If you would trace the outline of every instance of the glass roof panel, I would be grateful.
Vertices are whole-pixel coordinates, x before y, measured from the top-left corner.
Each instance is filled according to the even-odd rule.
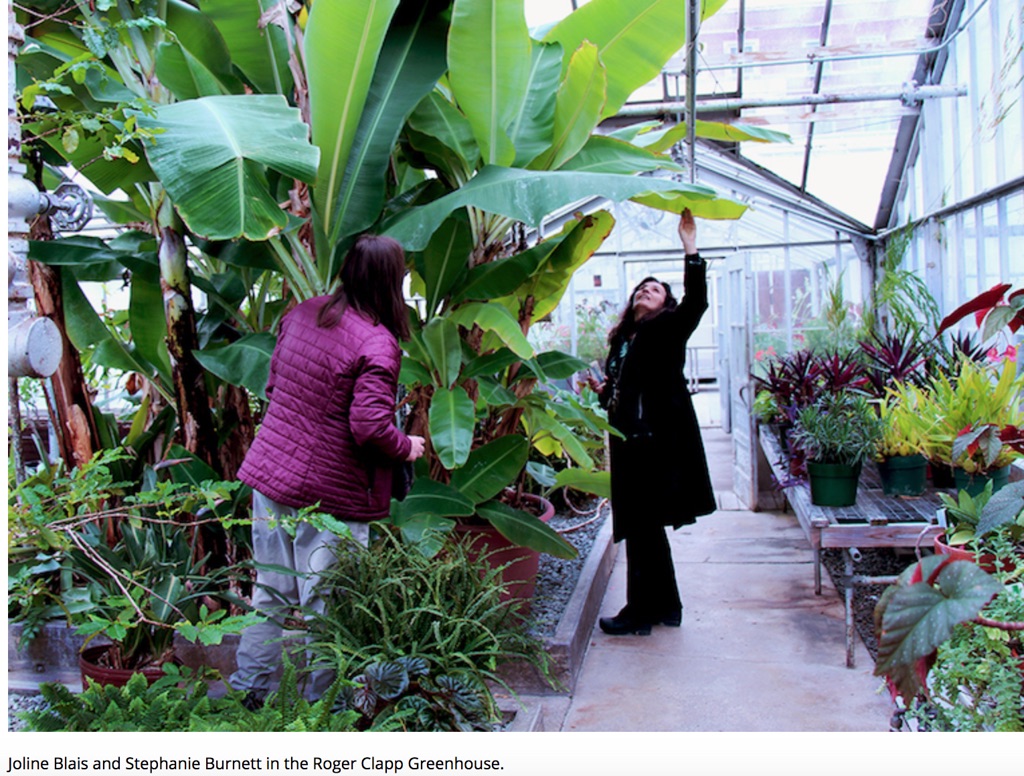
[[[874,223],[901,119],[913,110],[898,99],[912,81],[920,50],[935,45],[936,40],[925,37],[927,26],[936,0],[731,0],[700,28],[697,89],[698,111],[707,118],[764,126],[790,134],[791,144],[743,143],[742,155],[864,224]],[[668,62],[663,76],[635,92],[629,102],[655,105],[665,102],[679,105],[685,101],[685,50]],[[526,0],[527,21],[532,26],[558,21],[584,0]],[[680,0],[680,13],[685,13],[685,3]]]

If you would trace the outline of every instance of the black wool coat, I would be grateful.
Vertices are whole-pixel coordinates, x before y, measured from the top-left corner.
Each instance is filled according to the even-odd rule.
[[[698,422],[684,375],[686,344],[708,306],[705,261],[696,255],[687,257],[684,278],[684,296],[675,310],[666,310],[640,323],[620,367],[617,382],[617,398],[611,407],[613,375],[609,372],[609,380],[600,398],[609,411],[609,421],[627,437],[610,437],[611,496],[614,540],[628,539],[634,527],[653,524],[678,528],[714,511],[716,506]],[[622,343],[612,342],[613,354]]]

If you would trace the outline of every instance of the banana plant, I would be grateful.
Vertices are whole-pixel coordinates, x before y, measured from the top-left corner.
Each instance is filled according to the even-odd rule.
[[[535,353],[527,338],[530,326],[556,308],[575,272],[599,249],[615,224],[605,209],[572,219],[561,232],[528,246],[512,230],[537,230],[545,217],[575,203],[599,197],[615,201],[630,200],[678,213],[685,208],[704,218],[738,218],[746,208],[709,188],[642,173],[681,171],[667,153],[686,133],[685,125],[642,124],[599,135],[598,124],[618,111],[632,92],[655,77],[686,40],[685,19],[676,2],[592,0],[541,36],[531,37],[520,0],[454,0],[447,46],[447,73],[411,113],[400,139],[398,158],[408,167],[427,171],[428,200],[387,218],[381,225],[410,251],[414,288],[424,299],[403,366],[402,380],[410,389],[409,431],[427,436],[429,448],[408,498],[393,505],[392,518],[411,539],[433,548],[436,536],[470,515],[489,521],[510,540],[565,558],[573,551],[565,541],[522,508],[530,451],[562,459],[567,468],[557,482],[606,496],[610,485],[581,442],[581,431],[617,433],[600,414],[551,394],[547,386],[587,366],[564,353]],[[784,136],[764,130],[699,122],[698,134],[716,139],[778,141]],[[722,4],[709,3],[706,16]]]

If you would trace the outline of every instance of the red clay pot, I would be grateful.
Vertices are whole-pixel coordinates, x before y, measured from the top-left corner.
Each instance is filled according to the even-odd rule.
[[[141,669],[133,669],[113,668],[102,665],[103,655],[112,648],[110,644],[90,647],[82,651],[79,656],[79,663],[83,688],[88,686],[87,678],[91,678],[100,684],[120,687],[125,685],[134,674],[141,673],[147,678],[147,682],[150,686],[165,675],[161,664],[147,666]]]
[[[532,549],[513,544],[490,524],[481,525],[458,523],[454,529],[455,535],[464,542],[471,557],[476,558],[486,554],[490,567],[495,568],[510,564],[503,572],[503,580],[507,586],[501,600],[517,599],[523,602],[524,609],[528,609],[530,601],[533,597],[540,560],[540,553]],[[555,515],[554,506],[546,499],[526,493],[525,498],[534,503],[540,520],[546,523]]]

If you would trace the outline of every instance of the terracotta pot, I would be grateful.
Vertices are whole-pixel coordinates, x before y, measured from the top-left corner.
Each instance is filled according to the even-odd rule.
[[[525,611],[533,597],[540,560],[540,553],[532,549],[513,544],[490,524],[475,524],[457,523],[453,531],[465,545],[471,558],[477,558],[485,554],[491,569],[510,564],[502,573],[502,578],[507,586],[501,600],[517,599],[523,602]],[[539,519],[546,523],[554,516],[554,506],[546,499],[526,494],[525,498],[534,504]]]
[[[983,553],[979,556],[972,551],[960,546],[952,546],[947,544],[945,534],[937,534],[933,540],[933,548],[936,554],[948,556],[956,560],[964,560],[974,563],[988,573],[996,573],[996,557],[989,553]],[[1004,570],[1013,570],[1014,564],[1010,561],[1004,561]]]
[[[151,685],[164,676],[164,672],[161,664],[147,666],[141,669],[134,669],[112,668],[102,665],[103,655],[111,649],[112,645],[91,646],[79,654],[79,663],[83,688],[88,686],[87,678],[91,678],[100,684],[120,687],[125,685],[134,674],[141,673],[147,678],[147,682]]]

